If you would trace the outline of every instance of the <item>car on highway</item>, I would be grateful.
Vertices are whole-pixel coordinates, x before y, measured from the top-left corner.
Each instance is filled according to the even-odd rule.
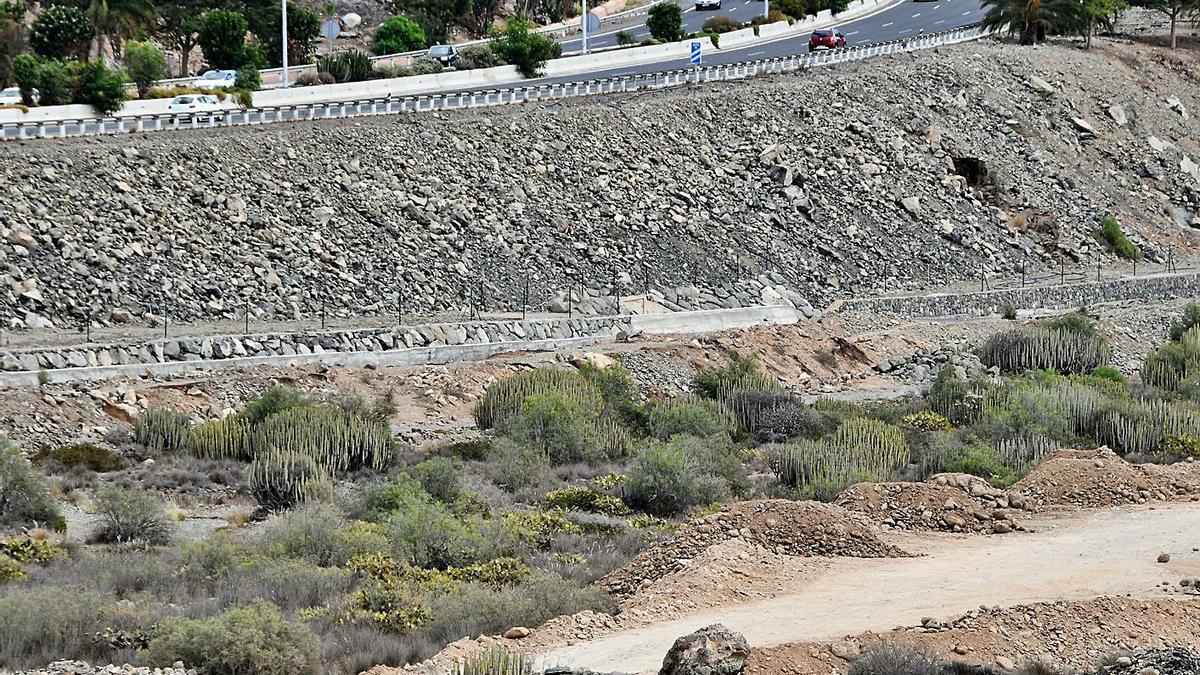
[[[434,45],[427,50],[426,57],[440,62],[443,66],[448,67],[454,66],[458,62],[459,54],[457,48],[452,45]]]
[[[222,110],[220,103],[214,96],[190,94],[174,97],[168,105],[168,112],[178,114],[200,114],[218,112]]]
[[[23,99],[19,87],[11,87],[0,90],[0,106],[19,105],[23,105]],[[38,89],[32,89],[31,96],[33,103],[36,105],[40,97]]]
[[[234,70],[208,70],[202,74],[200,78],[195,81],[192,86],[200,89],[213,89],[225,87],[234,87],[238,71]]]
[[[809,51],[815,51],[828,49],[841,48],[845,47],[847,43],[844,35],[837,28],[828,28],[815,30],[810,37],[809,44]]]
[[[722,0],[695,0],[695,10],[699,11],[708,10],[719,10],[722,6]]]

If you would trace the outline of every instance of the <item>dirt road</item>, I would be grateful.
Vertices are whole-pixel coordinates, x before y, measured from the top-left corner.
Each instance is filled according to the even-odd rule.
[[[540,656],[543,664],[561,664],[598,671],[635,673],[656,671],[674,639],[703,626],[719,622],[745,635],[753,647],[801,641],[832,640],[869,630],[880,631],[919,623],[923,617],[949,618],[982,605],[1006,606],[1059,599],[1083,599],[1103,595],[1162,596],[1161,583],[1200,575],[1200,524],[1200,503],[1187,503],[1112,510],[1034,521],[1037,532],[991,537],[965,537],[933,534],[907,535],[895,543],[923,557],[903,559],[836,559],[828,569],[811,578],[798,579],[794,594],[723,609],[715,609],[646,627],[615,633],[598,640],[553,649]],[[1159,553],[1173,553],[1169,564],[1156,563]]]

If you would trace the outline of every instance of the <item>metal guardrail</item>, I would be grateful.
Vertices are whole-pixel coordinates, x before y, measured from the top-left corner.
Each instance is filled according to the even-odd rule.
[[[623,93],[679,87],[691,84],[745,79],[764,75],[790,73],[810,68],[863,60],[873,57],[921,50],[974,39],[985,34],[976,23],[966,26],[911,38],[773,58],[581,81],[458,92],[448,92],[323,103],[248,108],[213,114],[163,114],[34,122],[0,122],[0,139],[15,140],[222,127],[417,112],[464,109],[544,101],[573,97]]]

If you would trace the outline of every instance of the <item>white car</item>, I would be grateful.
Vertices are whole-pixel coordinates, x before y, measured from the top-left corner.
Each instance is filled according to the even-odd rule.
[[[695,8],[697,11],[709,9],[713,9],[717,10],[721,9],[722,4],[721,0],[695,0]]]
[[[0,90],[0,106],[15,105],[23,105],[23,99],[19,88],[11,87]],[[33,103],[37,104],[40,95],[37,89],[32,89],[32,95]]]
[[[193,83],[193,87],[201,89],[213,89],[225,87],[234,87],[238,71],[234,70],[209,70],[202,74],[200,78]]]
[[[168,105],[168,113],[187,114],[199,114],[217,112],[222,110],[220,103],[214,96],[196,94],[175,96]]]

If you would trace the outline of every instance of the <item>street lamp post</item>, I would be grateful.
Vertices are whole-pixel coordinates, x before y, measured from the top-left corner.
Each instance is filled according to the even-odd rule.
[[[585,54],[588,52],[588,43],[589,21],[587,0],[582,0],[582,15],[581,19],[582,23],[582,53]]]
[[[288,57],[289,48],[288,41],[288,29],[287,0],[281,0],[282,50],[282,78],[281,80],[283,88],[289,86],[289,76],[288,72],[289,68]]]

